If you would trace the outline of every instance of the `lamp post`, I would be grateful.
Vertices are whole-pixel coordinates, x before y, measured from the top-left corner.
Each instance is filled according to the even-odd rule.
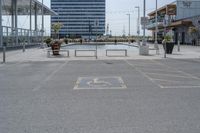
[[[143,41],[142,45],[145,46],[146,46],[145,35],[145,31],[146,25],[144,23],[143,28]],[[146,13],[146,0],[144,0],[144,4],[143,7],[144,5],[143,9],[144,7],[143,12],[143,16],[145,19]]]
[[[42,1],[42,41],[41,48],[45,47],[43,46],[44,38],[44,5],[43,0]]]
[[[148,22],[148,18],[144,16],[146,16],[146,0],[144,0],[144,6],[143,17],[141,17],[141,23],[143,27],[143,38],[142,45],[139,46],[139,54],[142,55],[149,55],[149,47],[146,42],[145,34],[146,26]]]
[[[154,48],[156,49],[156,53],[159,54],[158,40],[157,33],[158,35],[158,0],[156,0],[156,11],[155,22],[156,26],[155,31],[155,39]]]
[[[140,7],[138,6],[134,7],[138,9],[138,14],[137,27],[138,41],[138,47],[140,44]]]
[[[127,14],[129,18],[129,29],[128,38],[129,44],[130,42],[130,14],[131,13]]]

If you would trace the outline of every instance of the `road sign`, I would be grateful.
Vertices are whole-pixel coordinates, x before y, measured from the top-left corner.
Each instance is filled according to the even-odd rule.
[[[141,25],[147,25],[149,21],[148,18],[149,17],[141,17]]]
[[[147,26],[146,25],[142,25],[141,29],[142,27],[142,30],[147,29]]]

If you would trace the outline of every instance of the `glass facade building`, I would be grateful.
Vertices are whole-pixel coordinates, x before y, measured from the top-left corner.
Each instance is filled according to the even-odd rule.
[[[105,32],[105,0],[51,0],[51,9],[56,12],[59,16],[52,16],[51,18],[51,22],[52,24],[58,22],[62,23],[63,24],[62,28],[59,33],[60,38],[61,37],[67,37],[65,36],[74,37],[81,37],[86,38],[93,37],[97,35],[103,35]]]

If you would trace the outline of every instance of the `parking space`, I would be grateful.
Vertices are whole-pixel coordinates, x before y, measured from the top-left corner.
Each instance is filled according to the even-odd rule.
[[[154,60],[149,60],[147,61],[140,61],[138,62],[128,61],[129,65],[130,65],[135,68],[142,73],[149,79],[153,82],[157,84],[160,88],[199,88],[200,86],[200,78],[184,71],[180,70],[181,66],[173,67],[167,64],[163,64],[162,62]]]
[[[193,63],[183,60],[165,60],[165,63],[161,60],[85,60],[83,61],[80,60],[76,61],[58,61],[9,63],[5,64],[0,67],[0,127],[1,133],[38,133],[42,132],[55,133],[112,133],[128,133],[132,132],[141,133],[148,131],[152,133],[178,132],[183,133],[198,133],[200,129],[200,119],[199,115],[200,109],[200,101],[199,97],[200,93],[199,80],[191,68],[194,68]],[[176,62],[184,63],[187,68],[182,66],[178,66]],[[195,72],[200,72],[196,66]]]

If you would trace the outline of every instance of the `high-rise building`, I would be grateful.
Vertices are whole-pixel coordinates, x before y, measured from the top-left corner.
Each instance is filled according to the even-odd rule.
[[[56,12],[59,16],[52,16],[51,19],[52,24],[58,22],[62,23],[63,24],[62,28],[59,33],[60,38],[61,37],[65,37],[67,36],[72,37],[76,37],[91,38],[96,36],[97,35],[103,35],[105,32],[105,0],[51,0],[51,6],[52,10]]]

